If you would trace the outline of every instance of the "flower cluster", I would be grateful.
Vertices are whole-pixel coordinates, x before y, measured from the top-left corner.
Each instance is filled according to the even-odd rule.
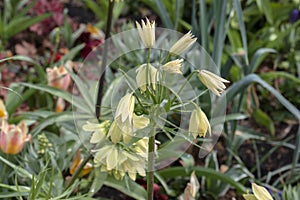
[[[136,175],[137,173],[142,176],[146,176],[145,167],[147,160],[147,152],[148,138],[142,138],[135,142],[130,137],[126,137],[126,133],[122,132],[115,122],[105,121],[100,124],[88,123],[83,126],[84,130],[93,132],[90,142],[94,144],[101,144],[101,147],[94,150],[95,155],[94,159],[95,165],[101,167],[101,171],[105,171],[109,173],[113,174],[116,179],[121,179],[125,176],[126,172],[132,180],[136,180]],[[130,98],[125,98],[119,105],[126,104],[125,100],[130,100]],[[128,120],[129,115],[128,112],[123,120]]]
[[[4,153],[9,154],[18,154],[24,147],[25,143],[31,140],[31,135],[27,135],[28,131],[27,125],[26,125],[25,121],[21,121],[18,125],[10,124],[7,122],[8,115],[3,102],[4,101],[0,100],[0,148]]]
[[[184,63],[184,59],[173,59],[165,61],[156,67],[150,63],[150,55],[151,51],[155,46],[155,22],[151,22],[146,18],[146,22],[136,23],[137,27],[137,31],[143,45],[148,53],[148,61],[137,67],[135,77],[131,78],[136,85],[138,89],[127,91],[125,95],[121,97],[116,107],[112,121],[105,121],[100,124],[87,123],[83,127],[84,130],[93,132],[90,142],[95,145],[95,149],[91,150],[95,153],[94,160],[95,164],[101,167],[101,171],[106,171],[113,174],[118,179],[122,179],[127,173],[132,180],[136,180],[136,175],[145,176],[145,170],[148,159],[152,158],[152,154],[156,156],[155,152],[156,148],[155,144],[151,145],[150,140],[153,144],[155,140],[155,133],[161,126],[157,123],[160,119],[162,112],[168,112],[174,105],[179,106],[180,102],[170,98],[170,91],[165,87],[163,82],[166,77],[175,74],[183,75],[181,69]],[[191,111],[190,123],[188,133],[194,138],[201,137],[205,137],[207,132],[211,134],[211,128],[208,118],[199,106],[192,102],[188,102],[196,108]],[[228,81],[206,70],[201,70],[191,73],[197,75],[201,82],[210,90],[215,94],[219,96],[225,90],[225,85]],[[168,58],[184,54],[188,49],[192,47],[197,39],[189,32],[178,40],[170,49]],[[154,152],[148,152],[148,145],[154,148]],[[147,158],[150,153],[151,157]]]

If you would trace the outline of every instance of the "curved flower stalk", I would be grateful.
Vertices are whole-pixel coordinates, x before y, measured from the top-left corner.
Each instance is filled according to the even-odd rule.
[[[28,131],[27,125],[26,125],[25,121],[21,121],[18,125],[11,125],[6,122],[7,121],[2,121],[1,127],[0,138],[0,147],[3,152],[7,154],[18,154],[23,149],[26,142],[31,141],[31,135],[27,135]]]
[[[146,24],[142,19],[142,27],[137,21],[136,24],[138,32],[139,35],[143,43],[146,48],[153,48],[155,43],[155,21],[154,21],[151,23],[147,18],[146,20]]]

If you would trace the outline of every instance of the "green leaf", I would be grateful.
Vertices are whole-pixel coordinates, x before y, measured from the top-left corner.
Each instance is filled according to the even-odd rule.
[[[80,79],[79,76],[78,76],[72,72],[72,71],[65,67],[65,68],[68,72],[70,75],[72,79],[75,83],[81,95],[85,101],[84,103],[89,107],[89,111],[92,112],[95,108],[95,104],[91,95],[90,96],[90,91],[88,87],[87,83]]]
[[[246,30],[243,18],[243,13],[240,2],[239,0],[233,0],[236,11],[241,35],[243,45],[244,55],[245,62],[247,66],[249,65],[248,52],[247,38],[246,34]]]
[[[300,120],[300,111],[292,104],[280,93],[274,88],[259,77],[258,75],[254,74],[250,74],[245,77],[228,88],[224,94],[219,101],[220,102],[217,106],[215,110],[222,110],[221,107],[223,106],[224,100],[228,99],[227,100],[227,102],[232,102],[236,95],[244,91],[249,85],[253,83],[257,83],[259,84],[273,94],[282,105],[290,112],[295,116],[297,120]]]
[[[155,3],[158,10],[158,15],[159,13],[160,18],[166,27],[166,28],[173,29],[174,29],[174,26],[172,22],[169,14],[166,9],[165,5],[159,0],[155,0]]]
[[[269,1],[270,0],[256,0],[257,5],[261,13],[262,12],[264,14],[269,24],[270,22],[271,26],[273,24],[273,20],[272,7]]]
[[[204,176],[212,179],[216,179],[221,181],[230,185],[238,191],[244,193],[246,192],[246,188],[241,184],[237,182],[233,179],[226,175],[213,169],[196,166],[190,170],[194,170],[198,178],[199,177]],[[179,178],[177,177],[182,176],[186,177],[190,175],[186,172],[185,168],[181,167],[170,167],[159,171],[158,174],[165,179],[174,178]]]
[[[106,172],[102,172],[98,169],[96,169],[95,171],[94,169],[95,175],[95,176],[89,191],[90,195],[93,195],[100,190],[104,183],[107,177],[107,173]]]
[[[90,115],[81,115],[77,114],[75,115],[71,112],[63,112],[59,113],[55,113],[46,117],[42,120],[40,122],[37,126],[34,127],[30,133],[31,133],[33,137],[39,133],[45,128],[50,125],[54,124],[55,123],[60,123],[68,121],[72,121],[75,119],[89,119],[90,117]]]
[[[116,189],[133,198],[141,200],[145,200],[146,198],[146,192],[144,188],[140,185],[136,183],[130,179],[128,177],[123,178],[123,180],[117,180],[113,177],[112,176],[108,176],[104,183],[104,184],[108,186]],[[127,180],[125,180],[125,178],[129,179]]]
[[[227,0],[222,0],[224,1],[213,1],[214,11],[212,12],[215,12],[215,25],[216,29],[214,35],[213,46],[213,50],[212,57],[218,69],[220,69],[221,65],[221,61],[222,57],[224,44],[227,28],[225,25],[226,14]]]
[[[33,176],[29,172],[22,168],[14,164],[1,156],[0,155],[0,160],[9,166],[17,172],[17,174],[19,174],[21,176],[28,177],[26,178],[32,179]]]
[[[22,31],[26,29],[32,25],[37,23],[51,16],[52,14],[49,13],[34,17],[30,16],[27,16],[20,18],[13,19],[4,29],[5,33],[6,33],[6,37],[9,38]]]
[[[64,63],[69,60],[73,60],[78,53],[85,47],[85,44],[82,44],[78,45],[71,49],[68,54],[65,55],[61,58],[59,62],[62,63]]]
[[[250,65],[248,69],[248,73],[253,73],[255,72],[257,68],[268,54],[271,53],[276,53],[278,52],[274,49],[270,48],[261,48],[257,50],[254,55]]]
[[[73,96],[69,93],[63,90],[62,90],[52,87],[45,85],[37,84],[25,83],[21,83],[21,85],[42,91],[47,92],[53,95],[60,97],[65,100],[72,104],[74,106],[78,108],[83,111],[87,110],[87,108],[84,102],[80,98]]]
[[[14,56],[6,58],[0,60],[0,62],[2,62],[10,60],[25,61],[30,63],[34,65],[35,69],[37,72],[41,80],[46,80],[46,74],[42,66],[32,59],[30,57],[21,55],[17,55],[15,56]]]
[[[263,126],[269,130],[272,136],[275,136],[275,127],[273,122],[271,118],[264,112],[261,109],[257,108],[255,109],[253,109],[253,113],[252,114],[255,120],[259,125]]]

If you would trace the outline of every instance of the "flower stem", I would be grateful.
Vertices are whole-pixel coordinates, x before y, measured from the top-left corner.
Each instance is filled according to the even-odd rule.
[[[102,61],[100,74],[100,78],[98,84],[98,92],[96,106],[95,105],[96,118],[99,119],[101,111],[101,107],[103,92],[103,88],[105,77],[105,69],[107,62],[108,44],[107,42],[104,42],[104,49],[102,57]],[[105,40],[107,40],[110,36],[110,34],[112,23],[113,14],[114,0],[111,1],[109,0],[108,14],[106,24],[105,36]]]
[[[154,175],[155,153],[155,129],[154,127],[151,131],[148,144],[148,164],[147,181],[147,200],[153,200],[153,195],[154,195],[153,191],[154,179]]]
[[[186,80],[184,84],[182,85],[177,94],[179,97],[179,95],[189,81],[196,72],[197,74],[197,71],[194,71],[190,74],[189,75]],[[171,102],[171,106],[173,103],[176,99],[176,95],[175,95]]]

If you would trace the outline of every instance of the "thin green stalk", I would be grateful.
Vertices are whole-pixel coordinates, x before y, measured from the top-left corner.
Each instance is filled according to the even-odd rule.
[[[147,200],[153,200],[153,195],[154,175],[154,164],[155,158],[154,160],[155,152],[155,129],[154,127],[151,131],[148,144],[148,164],[147,181]]]
[[[194,71],[190,74],[189,75],[187,78],[186,82],[182,85],[177,94],[178,95],[175,95],[171,102],[171,106],[172,105],[176,98],[176,96],[180,96],[179,95],[183,89],[192,77],[195,73],[198,73],[198,71]]]
[[[98,92],[96,106],[95,105],[96,118],[99,119],[101,111],[101,106],[103,93],[103,89],[105,78],[105,69],[107,62],[108,44],[106,41],[104,44],[104,49],[102,57],[102,62],[100,74],[100,78],[98,84]],[[110,34],[112,23],[113,14],[114,0],[108,0],[109,2],[108,14],[106,24],[105,36],[105,40],[107,40],[110,36]]]

